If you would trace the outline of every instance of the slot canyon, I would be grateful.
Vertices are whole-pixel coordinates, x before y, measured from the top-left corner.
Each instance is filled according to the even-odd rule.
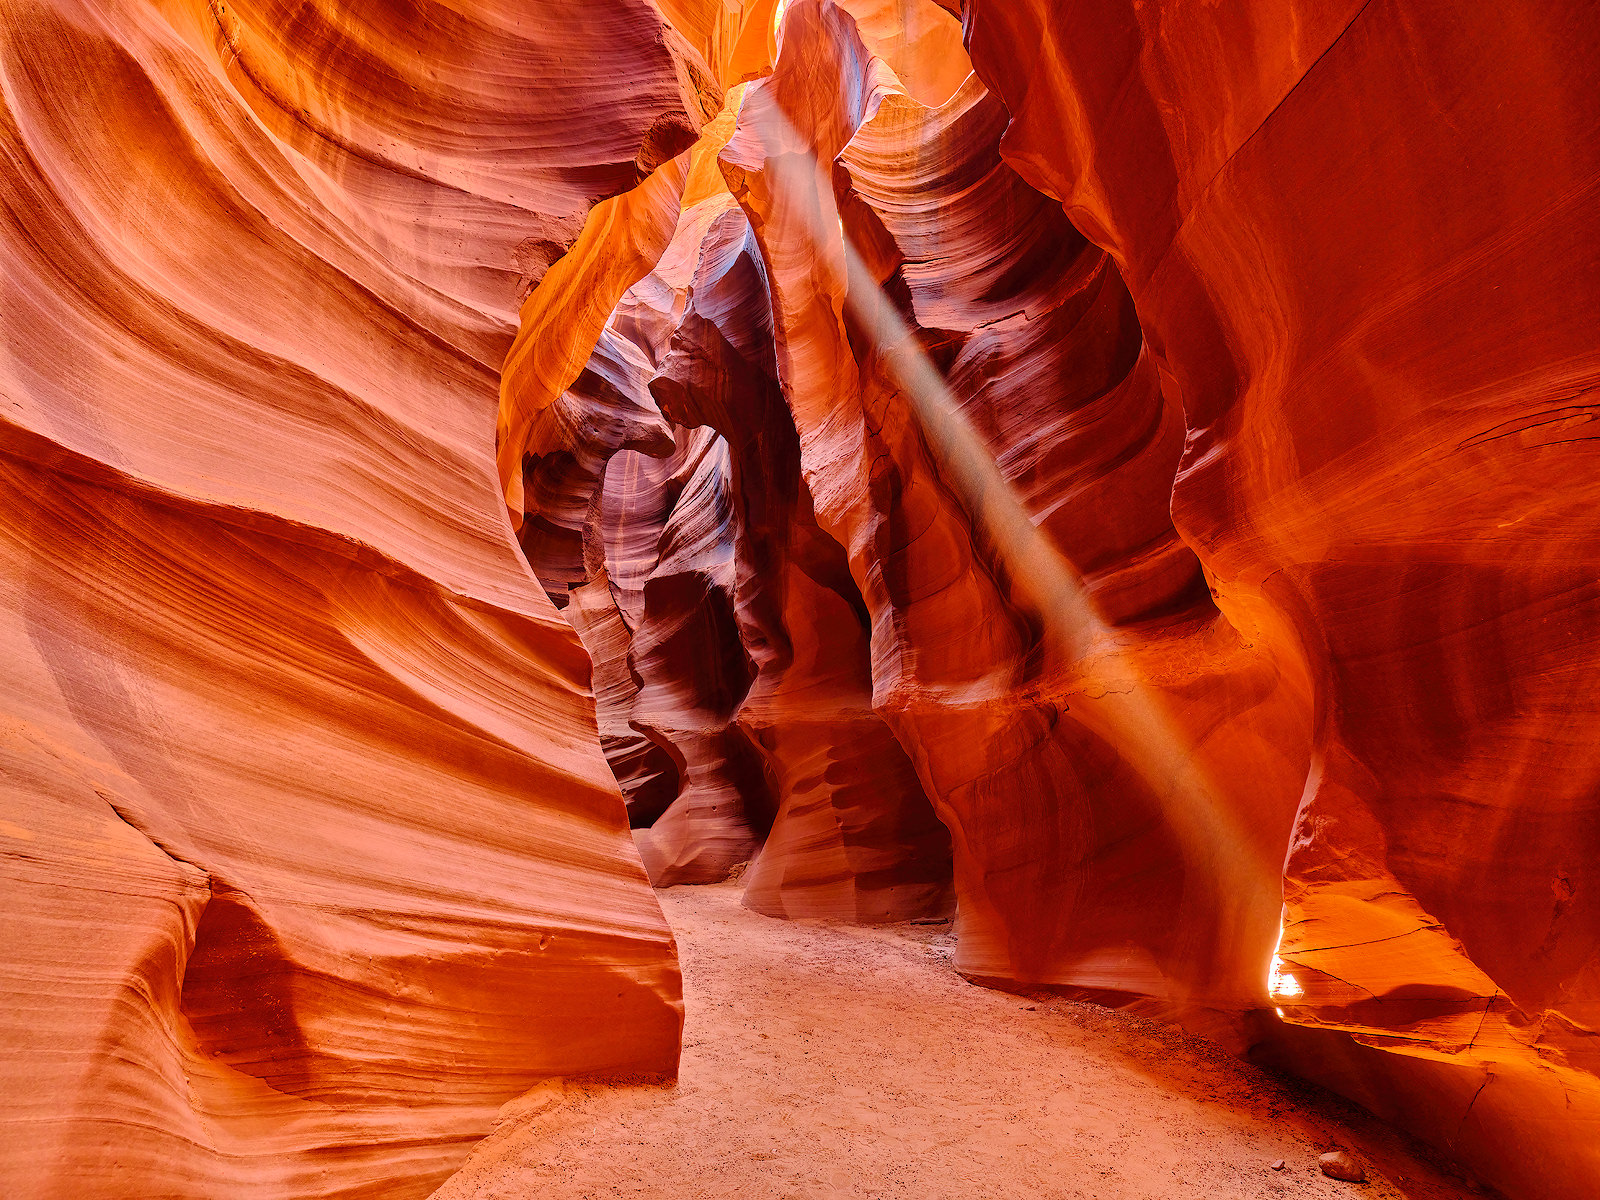
[[[1600,10],[1587,0],[39,0],[0,0],[0,1144],[0,1195],[35,1200],[582,1197],[1329,1197],[1590,1200],[1600,1195],[1600,197]]]

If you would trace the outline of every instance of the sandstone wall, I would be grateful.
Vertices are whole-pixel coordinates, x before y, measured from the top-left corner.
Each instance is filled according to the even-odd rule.
[[[793,429],[804,505],[860,601],[857,613],[790,615],[853,659],[856,627],[868,631],[871,710],[893,733],[951,838],[964,972],[1002,986],[1052,986],[1183,1014],[1226,1041],[1337,1087],[1431,1139],[1516,1196],[1586,1196],[1598,1185],[1597,953],[1594,657],[1600,636],[1596,575],[1593,303],[1600,260],[1591,220],[1600,119],[1593,76],[1599,26],[1582,5],[1515,4],[1479,13],[1413,2],[1220,6],[972,0],[960,7],[974,78],[946,87],[951,48],[886,31],[872,5],[796,0],[783,11],[772,74],[746,86],[717,164],[739,211],[719,217],[650,392],[671,424]],[[773,912],[773,878],[805,893],[807,841],[779,837],[782,815],[751,870],[748,902]],[[733,506],[771,507],[772,482],[744,472]],[[758,679],[772,639],[753,618],[739,629]],[[758,686],[733,721],[754,731],[765,720]],[[734,532],[764,564],[790,561],[757,535]],[[735,608],[763,590],[734,572]]]
[[[659,18],[645,3],[364,3],[16,0],[0,6],[0,336],[0,700],[4,801],[0,805],[0,1192],[17,1197],[421,1195],[458,1163],[503,1102],[550,1073],[674,1071],[681,1023],[680,986],[670,934],[641,871],[597,738],[585,652],[529,574],[505,518],[493,461],[498,381],[521,295],[580,230],[594,201],[627,189],[694,138],[703,103]]]

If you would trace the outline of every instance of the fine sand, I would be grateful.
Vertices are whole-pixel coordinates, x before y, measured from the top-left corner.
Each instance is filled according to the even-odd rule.
[[[1284,1197],[1445,1200],[1480,1194],[1421,1159],[1407,1139],[1325,1093],[1267,1074],[1175,1029],[1081,1002],[1018,997],[968,984],[952,970],[949,926],[848,927],[768,919],[741,908],[736,885],[668,889],[659,896],[676,934],[684,972],[687,1016],[680,1078],[674,1086],[633,1087],[552,1081],[507,1106],[495,1131],[435,1195],[436,1200],[510,1200],[581,1197],[768,1198],[860,1197],[904,1200],[1003,1197],[1247,1200]],[[1332,1147],[1346,1148],[1366,1167],[1368,1183],[1343,1183],[1322,1176],[1316,1156]]]

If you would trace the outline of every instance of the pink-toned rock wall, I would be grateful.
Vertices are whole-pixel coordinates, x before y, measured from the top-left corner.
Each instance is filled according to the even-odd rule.
[[[755,675],[737,710],[737,724],[765,756],[776,804],[772,828],[746,876],[745,904],[767,914],[873,921],[944,912],[949,901],[950,857],[947,832],[936,818],[908,758],[873,707],[868,616],[842,547],[819,527],[802,471],[799,438],[777,382],[764,272],[758,244],[742,214],[729,211],[711,230],[686,310],[651,388],[667,416],[718,430],[730,446],[730,483],[738,524],[734,591],[739,634]]]
[[[818,528],[801,475],[797,432],[778,388],[759,249],[716,168],[716,154],[735,128],[736,95],[694,149],[670,233],[671,204],[654,209],[647,244],[633,221],[591,223],[592,255],[558,267],[529,300],[512,363],[565,362],[564,375],[507,370],[502,470],[520,460],[520,488],[510,487],[528,561],[583,637],[596,663],[597,694],[608,754],[630,800],[641,857],[657,886],[718,881],[748,862],[751,906],[778,915],[880,920],[947,911],[950,893],[949,843],[906,754],[873,707],[867,613],[841,547]],[[591,340],[574,340],[563,297],[590,294],[621,287],[616,309]],[[673,770],[643,777],[638,765],[643,744],[669,755]],[[649,246],[626,275],[611,268],[635,244]],[[564,390],[574,347],[586,344],[591,356]],[[518,444],[512,420],[525,412],[527,435]],[[651,801],[630,799],[645,786],[661,792]]]
[[[1173,1005],[1238,1010],[1259,1001],[1278,924],[1277,869],[1305,768],[1309,702],[1303,677],[1261,657],[1219,617],[1201,583],[1199,563],[1174,533],[1165,503],[1182,445],[1181,413],[1164,401],[1127,292],[1105,254],[1084,241],[1057,209],[999,161],[1005,112],[974,80],[936,112],[905,95],[846,14],[831,5],[797,4],[789,10],[776,74],[749,91],[723,169],[750,218],[769,269],[779,374],[800,437],[802,467],[821,527],[844,549],[872,621],[873,706],[891,724],[953,836],[962,933],[958,964],[976,978],[1159,998]],[[1081,563],[1086,607],[1099,610],[1064,656],[1058,615],[1033,578],[1045,567],[1007,545],[947,444],[927,426],[903,359],[913,345],[940,369],[953,420],[968,424],[998,461],[994,488],[1015,492],[1018,512],[1048,554]],[[1200,804],[1227,821],[1209,828]]]
[[[506,520],[493,461],[498,380],[522,293],[581,229],[591,203],[628,188],[694,137],[703,105],[645,3],[318,3],[20,0],[0,7],[0,494],[0,880],[0,1192],[19,1197],[422,1195],[458,1162],[504,1101],[550,1073],[673,1071],[682,1012],[675,956],[597,742],[586,655],[526,567]]]

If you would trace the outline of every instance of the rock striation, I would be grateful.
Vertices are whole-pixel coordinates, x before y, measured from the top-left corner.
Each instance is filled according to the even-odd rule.
[[[973,75],[933,68],[953,47],[887,28],[873,6],[800,0],[781,7],[770,75],[743,74],[715,162],[734,203],[706,225],[691,281],[655,334],[649,397],[673,429],[716,428],[732,452],[717,503],[731,511],[731,599],[739,648],[718,634],[717,660],[747,668],[725,717],[762,747],[769,771],[743,793],[747,807],[777,812],[747,875],[747,904],[799,915],[830,858],[862,877],[842,808],[790,802],[782,745],[828,708],[817,678],[892,734],[951,842],[963,972],[1004,987],[1049,986],[1178,1012],[1234,1044],[1340,1089],[1449,1150],[1511,1195],[1579,1197],[1598,1185],[1597,906],[1583,900],[1597,817],[1593,706],[1584,687],[1600,638],[1594,583],[1592,345],[1584,317],[1600,260],[1584,208],[1595,185],[1594,20],[1576,6],[1517,6],[1462,22],[1413,3],[1296,5],[1278,11],[988,0],[957,5]],[[796,566],[855,613],[791,595]],[[928,852],[900,840],[887,860],[907,883]],[[769,658],[777,627],[806,670]],[[687,664],[653,656],[646,670],[687,680]],[[767,472],[736,466],[752,437]],[[819,741],[841,756],[849,741],[837,723]]]
[[[820,528],[802,472],[799,437],[779,386],[761,245],[725,183],[718,156],[734,130],[744,87],[691,151],[680,204],[653,208],[647,252],[632,261],[647,272],[618,296],[616,309],[591,339],[591,356],[562,391],[563,375],[505,374],[503,431],[527,412],[529,439],[502,443],[502,466],[520,474],[508,488],[529,562],[589,646],[599,679],[619,681],[596,694],[603,721],[615,732],[606,747],[630,800],[641,856],[656,885],[717,881],[750,860],[750,904],[774,915],[883,920],[947,912],[950,898],[950,843],[902,746],[873,707],[868,614],[840,544]],[[632,224],[596,224],[591,270],[579,260],[530,297],[511,363],[532,362],[560,340],[569,303],[601,286],[620,287],[614,267],[638,236]],[[634,761],[645,744],[669,755],[673,774],[637,778]],[[643,796],[656,779],[667,780],[656,799]]]
[[[673,943],[634,852],[597,737],[584,649],[531,577],[503,514],[493,459],[496,395],[520,300],[604,197],[627,191],[686,147],[721,96],[698,85],[681,42],[645,3],[387,3],[20,0],[1,9],[0,525],[1,773],[0,1190],[13,1197],[421,1195],[455,1166],[504,1102],[549,1074],[674,1071],[682,1012]]]
[[[1284,864],[1283,937],[1274,960],[1273,999],[1304,1036],[1286,1034],[1288,1061],[1427,1133],[1513,1194],[1578,1197],[1596,1188],[1600,906],[1576,900],[1592,892],[1599,770],[1591,673],[1600,645],[1600,597],[1595,590],[1594,338],[1586,314],[1600,284],[1600,255],[1586,198],[1600,180],[1593,51],[1600,29],[1582,5],[1509,4],[1462,19],[1418,3],[1299,4],[1235,14],[1185,5],[1158,18],[1115,3],[1075,6],[1071,36],[1060,5],[968,4],[965,25],[975,67],[1011,110],[1005,155],[1117,259],[1189,428],[1171,508],[1231,622],[1277,661],[1302,660],[1316,692],[1312,755]]]
[[[16,0],[0,9],[4,302],[0,317],[0,644],[4,645],[0,1058],[3,1190],[21,1196],[425,1195],[510,1099],[551,1074],[670,1075],[682,1024],[675,948],[649,887],[743,877],[745,904],[767,915],[882,922],[959,913],[958,969],[996,987],[1058,990],[1159,1011],[1344,1093],[1440,1146],[1515,1199],[1578,1200],[1600,1191],[1600,725],[1595,306],[1600,300],[1600,20],[1581,3],[1518,0],[1466,13],[1412,0],[1140,5],[1114,0],[371,0]]]

